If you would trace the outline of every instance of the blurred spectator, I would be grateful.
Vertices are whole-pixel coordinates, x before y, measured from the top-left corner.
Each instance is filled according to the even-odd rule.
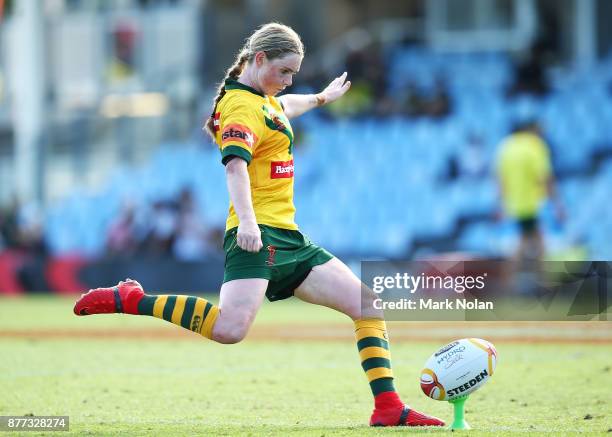
[[[400,105],[399,111],[411,117],[420,117],[443,118],[450,114],[451,110],[451,101],[450,94],[447,83],[442,76],[437,76],[434,87],[430,95],[421,90],[413,80],[409,81],[406,87],[405,95]]]
[[[404,90],[393,94],[389,94],[389,69],[385,62],[382,47],[378,44],[371,44],[366,47],[353,50],[347,54],[344,67],[352,83],[351,88],[343,99],[333,103],[323,110],[335,117],[354,117],[373,116],[384,117],[399,113],[414,117],[428,117],[436,119],[448,116],[452,110],[452,101],[447,80],[443,75],[437,75],[432,90],[425,90],[419,87],[415,81],[409,79]],[[306,68],[304,77],[300,80],[302,84],[307,84],[308,92],[318,89],[322,86],[320,70]]]
[[[500,147],[497,164],[497,171],[501,198],[506,214],[518,223],[521,234],[520,242],[516,256],[517,260],[531,260],[540,259],[544,252],[542,237],[538,221],[539,210],[548,196],[555,201],[557,219],[561,221],[565,218],[563,208],[556,194],[555,182],[551,166],[549,148],[542,138],[539,124],[533,120],[516,126],[513,134],[504,140]]]
[[[207,230],[203,222],[198,214],[192,191],[188,188],[184,188],[180,194],[178,209],[178,220],[176,237],[173,246],[173,253],[176,259],[184,261],[195,261],[201,259],[214,249],[208,239]]]
[[[486,175],[488,170],[488,164],[485,155],[484,142],[481,136],[473,132],[467,135],[467,140],[449,160],[448,177],[451,180],[462,178],[480,178]]]
[[[372,90],[371,85],[364,81],[351,84],[351,89],[347,92],[344,98],[336,101],[327,106],[327,110],[332,116],[339,117],[353,117],[371,115],[373,110],[374,102],[372,95]]]
[[[450,114],[451,110],[451,101],[447,83],[442,76],[437,76],[435,83],[433,93],[424,103],[424,115],[434,118],[443,118]]]
[[[18,231],[18,221],[17,217],[18,213],[18,202],[14,198],[10,205],[2,210],[0,214],[0,239],[2,240],[4,248],[15,248],[19,246]]]
[[[149,225],[149,229],[143,244],[143,250],[145,254],[149,255],[165,257],[171,255],[174,242],[176,238],[178,222],[178,214],[176,202],[157,200],[153,205]]]
[[[123,19],[117,23],[112,32],[113,51],[113,55],[109,69],[109,78],[112,83],[120,82],[133,76],[135,67],[135,60],[136,46],[138,35],[138,31],[136,26],[133,22]]]
[[[41,211],[37,204],[30,202],[25,204],[19,209],[18,220],[18,227],[20,243],[21,248],[32,254],[47,255],[47,246],[44,237],[43,216]]]
[[[117,219],[109,227],[106,245],[106,251],[109,256],[129,257],[137,254],[145,256],[162,257],[172,257],[178,260],[187,261],[194,261],[218,252],[222,248],[220,244],[224,234],[223,229],[209,229],[200,216],[191,188],[184,188],[177,198],[157,200],[151,206],[140,207],[132,201],[126,201]]]
[[[34,255],[47,255],[47,246],[44,238],[43,225],[43,220],[40,209],[32,202],[22,205],[17,198],[14,198],[11,203],[5,210],[0,213],[0,240],[6,249],[16,249]]]
[[[389,113],[389,99],[387,95],[387,68],[383,59],[381,48],[378,44],[371,44],[366,47],[350,51],[345,60],[345,68],[352,83],[351,88],[344,98],[332,104],[327,108],[332,115],[339,116],[360,116],[385,115]]]
[[[405,96],[400,105],[400,111],[405,114],[412,117],[416,117],[420,116],[424,114],[424,107],[426,103],[421,95],[419,90],[415,81],[410,80],[406,87],[406,92]]]
[[[345,62],[348,75],[351,79],[352,83],[357,83],[362,81],[370,85],[371,89],[372,97],[377,100],[385,96],[387,88],[387,78],[386,73],[387,69],[384,62],[380,46],[376,44],[372,44],[362,49],[353,51],[349,53]]]
[[[139,243],[138,233],[136,218],[136,208],[133,202],[127,202],[124,206],[121,212],[115,221],[110,226],[108,233],[106,247],[108,255],[115,256],[130,256],[136,253]]]
[[[547,80],[544,55],[544,48],[541,43],[536,43],[529,49],[522,59],[515,62],[514,82],[508,90],[508,96],[512,97],[519,94],[530,94],[538,96],[544,96],[551,90]]]

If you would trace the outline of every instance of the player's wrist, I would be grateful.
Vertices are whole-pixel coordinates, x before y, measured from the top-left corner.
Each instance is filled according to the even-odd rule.
[[[324,105],[327,103],[327,99],[323,93],[317,93],[319,94],[315,94],[314,97],[316,102],[316,106],[319,107]]]
[[[243,226],[250,227],[256,227],[257,225],[257,223],[255,217],[240,218],[239,216],[239,224]]]

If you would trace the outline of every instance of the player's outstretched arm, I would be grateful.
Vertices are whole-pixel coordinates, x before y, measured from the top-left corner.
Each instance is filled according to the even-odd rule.
[[[285,115],[289,118],[293,118],[299,116],[308,111],[315,108],[332,102],[343,96],[351,86],[351,82],[346,80],[347,74],[345,71],[342,75],[334,79],[324,90],[317,94],[289,94],[279,97],[284,109]]]

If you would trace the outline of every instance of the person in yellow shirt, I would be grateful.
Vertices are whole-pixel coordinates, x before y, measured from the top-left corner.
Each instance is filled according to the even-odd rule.
[[[543,241],[538,222],[538,216],[542,205],[548,197],[555,201],[557,219],[562,220],[564,215],[563,208],[556,194],[555,183],[551,165],[549,148],[542,138],[539,124],[533,120],[517,126],[512,134],[504,140],[500,147],[497,162],[497,174],[502,204],[506,214],[517,222],[521,232],[520,242],[516,255],[517,259],[522,260],[539,259],[544,253]]]
[[[271,302],[294,296],[306,302],[326,306],[341,312],[353,320],[360,359],[374,397],[375,406],[369,422],[373,426],[443,426],[444,422],[410,408],[401,401],[394,386],[386,327],[382,312],[372,304],[376,296],[363,285],[347,266],[328,252],[312,243],[299,229],[294,219],[293,187],[295,166],[293,154],[294,138],[289,120],[315,108],[335,101],[344,95],[350,86],[346,73],[336,78],[320,93],[312,95],[278,94],[292,84],[293,76],[299,71],[305,51],[299,36],[289,27],[273,22],[259,28],[251,35],[230,68],[214,102],[212,114],[204,127],[218,144],[225,171],[230,200],[224,243],[226,257],[224,278],[218,307],[199,297],[167,295],[146,295],[138,282],[131,280],[121,282],[115,287],[94,289],[80,298],[73,311],[78,315],[118,312],[147,315],[162,318],[220,343],[237,343],[245,337],[266,295]]]

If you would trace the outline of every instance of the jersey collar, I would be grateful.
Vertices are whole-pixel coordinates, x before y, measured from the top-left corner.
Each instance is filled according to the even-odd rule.
[[[226,79],[225,84],[225,91],[230,90],[239,89],[247,91],[262,97],[266,97],[264,95],[253,88],[241,83],[236,80],[232,79]]]

